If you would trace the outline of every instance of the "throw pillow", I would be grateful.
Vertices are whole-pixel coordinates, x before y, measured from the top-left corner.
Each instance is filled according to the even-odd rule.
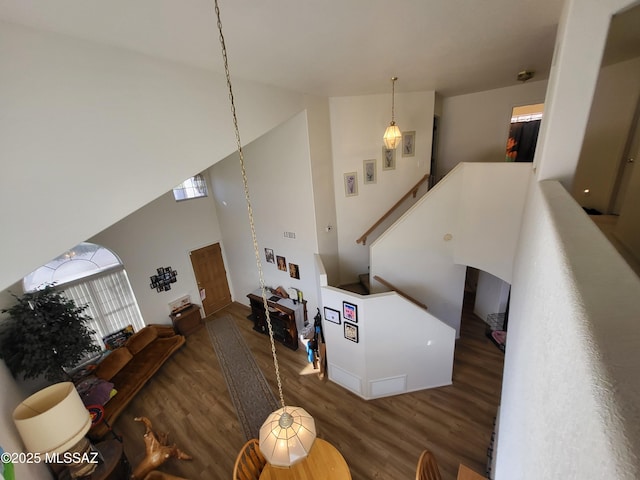
[[[132,353],[125,347],[122,347],[115,350],[106,357],[97,367],[95,373],[96,376],[104,380],[108,381],[116,375],[133,357]]]
[[[158,335],[156,330],[152,327],[147,326],[139,331],[129,338],[125,345],[128,350],[134,355],[135,355],[156,339]]]

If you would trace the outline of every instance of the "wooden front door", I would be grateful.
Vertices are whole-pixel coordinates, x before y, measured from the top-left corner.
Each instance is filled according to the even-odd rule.
[[[226,272],[221,252],[220,244],[216,243],[190,252],[191,261],[200,294],[205,316],[209,315],[231,303],[231,295],[227,281]]]

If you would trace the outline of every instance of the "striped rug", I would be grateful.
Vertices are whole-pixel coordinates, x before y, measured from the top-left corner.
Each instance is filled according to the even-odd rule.
[[[223,373],[233,403],[246,438],[248,440],[252,438],[259,438],[259,429],[270,413],[279,408],[277,400],[231,316],[227,315],[207,321],[206,326]]]

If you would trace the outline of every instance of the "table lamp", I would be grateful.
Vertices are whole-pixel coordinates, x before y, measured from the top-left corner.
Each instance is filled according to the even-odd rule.
[[[82,460],[93,456],[85,455],[92,450],[91,444],[85,436],[91,426],[91,418],[72,382],[62,382],[50,386],[35,393],[20,403],[13,412],[13,420],[26,448],[30,452],[43,455],[42,461],[60,458],[69,469],[72,478],[83,477],[93,472],[98,464],[91,462],[86,462]]]

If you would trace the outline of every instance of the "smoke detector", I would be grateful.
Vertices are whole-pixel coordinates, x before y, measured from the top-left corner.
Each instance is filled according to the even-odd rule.
[[[530,79],[534,77],[535,71],[524,70],[520,71],[517,75],[517,80],[523,82],[523,83]]]

